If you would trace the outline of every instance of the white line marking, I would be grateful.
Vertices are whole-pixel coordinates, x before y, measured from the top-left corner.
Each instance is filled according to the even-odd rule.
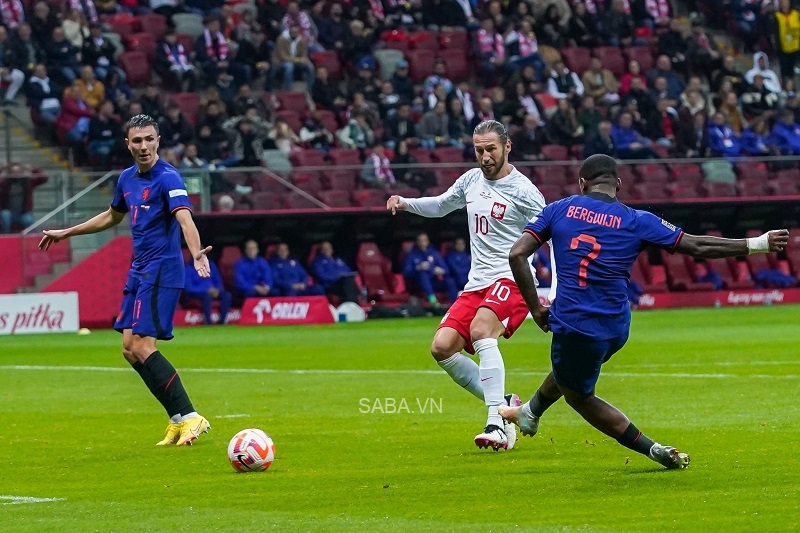
[[[224,415],[216,417],[219,418],[226,418],[230,419],[237,418],[244,418],[252,416],[248,414],[230,414],[228,415]]]
[[[64,498],[40,498],[34,497],[20,496],[0,495],[0,505],[10,505],[23,504],[42,503],[60,501],[64,501]]]
[[[190,373],[256,374],[335,375],[377,375],[381,374],[396,375],[441,375],[443,371],[428,369],[308,369],[232,368],[182,368],[179,372]],[[601,373],[606,377],[677,378],[726,379],[737,378],[774,379],[778,378],[789,379],[799,379],[800,375],[790,374],[742,374],[720,373],[696,373],[618,372],[610,371]],[[53,366],[21,365],[0,365],[0,370],[45,371],[81,371],[104,372],[130,372],[128,368],[93,366]],[[512,371],[507,373],[519,376],[545,376],[545,372],[519,371]]]
[[[623,364],[614,365],[618,368],[675,368],[705,366],[731,367],[746,366],[772,366],[795,365],[800,365],[800,360],[783,361],[775,360],[769,361],[729,361],[707,362],[664,363]]]

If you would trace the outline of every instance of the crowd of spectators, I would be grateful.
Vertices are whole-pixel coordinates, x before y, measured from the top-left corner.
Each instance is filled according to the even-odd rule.
[[[17,91],[25,94],[36,121],[52,126],[58,141],[73,148],[77,162],[104,167],[128,163],[120,124],[137,113],[147,113],[160,121],[163,157],[182,169],[271,166],[307,149],[327,156],[333,148],[357,149],[363,168],[353,187],[428,190],[435,182],[430,172],[398,170],[400,162],[429,163],[429,150],[459,149],[469,161],[471,132],[477,122],[492,118],[508,124],[515,146],[511,159],[518,162],[544,160],[543,145],[563,145],[572,158],[600,152],[624,159],[761,155],[797,155],[800,151],[800,97],[794,87],[795,58],[800,54],[800,15],[787,0],[754,4],[745,0],[731,2],[737,32],[758,31],[768,39],[743,39],[744,49],[765,48],[781,66],[779,75],[765,50],[756,50],[749,70],[707,30],[702,14],[679,19],[670,0],[550,0],[542,3],[529,0],[328,0],[306,1],[267,0],[237,5],[216,0],[81,0],[24,4],[20,0],[4,0],[0,12],[0,75],[5,85],[4,103],[15,106]],[[147,50],[147,78],[141,81],[120,53],[120,43],[129,50]],[[708,1],[694,4],[715,28],[726,14],[707,9]],[[215,192],[249,192],[247,185],[227,183],[218,176]],[[280,97],[288,91],[305,95],[297,108]]]

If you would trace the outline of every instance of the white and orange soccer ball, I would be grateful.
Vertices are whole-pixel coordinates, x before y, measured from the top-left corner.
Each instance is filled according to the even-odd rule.
[[[234,469],[240,472],[258,472],[268,470],[275,457],[275,446],[270,436],[260,429],[251,428],[242,430],[231,439],[228,448],[228,458]]]

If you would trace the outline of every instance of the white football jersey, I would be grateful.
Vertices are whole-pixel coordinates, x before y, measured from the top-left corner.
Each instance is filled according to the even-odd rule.
[[[408,199],[402,198],[408,205],[407,211],[427,217],[443,216],[466,205],[470,237],[471,264],[468,281],[464,290],[472,291],[484,288],[501,278],[513,279],[508,258],[511,248],[521,235],[526,224],[541,212],[545,205],[545,201],[538,188],[513,166],[509,176],[493,181],[485,179],[480,168],[471,169],[460,176],[456,182],[443,194],[434,198]],[[434,206],[430,200],[435,200]]]

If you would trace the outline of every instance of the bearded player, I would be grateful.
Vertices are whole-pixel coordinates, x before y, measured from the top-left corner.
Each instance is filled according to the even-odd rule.
[[[389,198],[386,208],[394,213],[402,210],[426,217],[441,217],[457,209],[467,207],[472,257],[468,281],[463,291],[445,315],[434,336],[431,347],[432,356],[454,381],[485,402],[488,412],[485,429],[473,439],[479,448],[512,449],[516,439],[516,429],[513,424],[505,422],[499,413],[500,406],[521,404],[517,395],[505,395],[505,372],[503,359],[498,347],[498,337],[509,338],[523,322],[528,314],[527,307],[514,281],[507,259],[508,253],[528,221],[539,214],[546,203],[538,189],[507,160],[511,147],[506,128],[498,121],[488,120],[477,125],[472,136],[479,168],[467,171],[444,193],[439,196],[410,199],[394,195]],[[480,365],[464,354],[462,350],[478,355]]]

